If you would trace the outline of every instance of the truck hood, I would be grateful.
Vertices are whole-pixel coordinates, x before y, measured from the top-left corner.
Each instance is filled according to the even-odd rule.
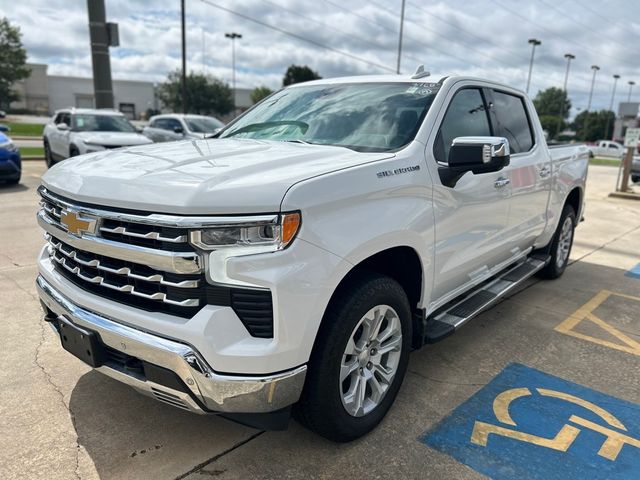
[[[52,191],[66,197],[91,204],[163,213],[188,214],[237,214],[277,212],[287,190],[294,184],[305,179],[362,164],[393,157],[394,153],[360,153],[346,148],[281,142],[238,139],[208,139],[161,143],[85,155],[56,164],[42,177],[43,184]]]
[[[80,138],[84,143],[97,145],[101,145],[107,147],[132,146],[141,145],[152,143],[152,141],[143,135],[132,132],[77,132],[76,136]]]

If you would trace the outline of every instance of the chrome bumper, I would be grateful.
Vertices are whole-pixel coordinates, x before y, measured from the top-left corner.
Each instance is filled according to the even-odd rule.
[[[279,410],[296,402],[299,398],[305,381],[306,369],[305,365],[286,372],[264,376],[248,376],[222,375],[214,372],[197,351],[191,346],[161,337],[127,326],[78,306],[61,294],[40,275],[36,281],[37,291],[42,302],[58,317],[59,321],[68,322],[97,333],[104,345],[138,359],[167,369],[175,373],[185,385],[188,391],[181,391],[149,381],[142,375],[105,364],[95,369],[132,387],[140,392],[177,407],[201,414],[218,412],[229,413],[265,413]]]

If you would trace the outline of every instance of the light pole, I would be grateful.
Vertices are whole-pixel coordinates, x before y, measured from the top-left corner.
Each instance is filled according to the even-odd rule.
[[[397,67],[397,74],[400,74],[401,58],[402,45],[403,35],[403,28],[405,8],[405,0],[402,0],[401,13],[400,21],[399,38],[398,48]]]
[[[181,47],[182,53],[182,66],[181,79],[182,101],[182,105],[183,113],[187,113],[188,109],[187,101],[186,58],[186,44],[185,21],[185,1],[181,0],[181,39],[182,43]]]
[[[564,81],[563,88],[564,98],[561,99],[561,108],[560,115],[558,123],[558,130],[555,135],[559,134],[562,127],[562,123],[564,118],[565,108],[566,99],[568,98],[567,88],[570,65],[571,61],[576,57],[570,53],[566,53],[563,57],[567,59],[567,64]]]
[[[632,89],[635,84],[635,82],[633,81],[629,81],[628,83],[629,87],[628,100],[629,103],[631,101],[631,97]]]
[[[528,94],[529,90],[530,84],[534,59],[535,50],[536,46],[540,45],[541,41],[537,39],[533,38],[532,38],[528,40],[528,43],[532,45],[532,48],[530,62],[528,78],[527,82],[526,91]]]
[[[620,78],[620,75],[614,73],[613,77],[614,79],[612,93],[609,108],[609,112],[613,112],[614,99],[616,90],[617,82]],[[607,118],[607,122],[605,132],[605,136],[608,136],[608,131],[610,123],[610,117],[608,114]],[[613,131],[611,136],[613,140]],[[615,112],[614,114],[614,119],[615,117]],[[614,129],[615,131],[615,126]]]
[[[570,64],[573,59],[575,59],[575,55],[574,55],[570,53],[566,53],[563,57],[567,59],[567,64],[564,81],[564,86],[563,88],[566,93],[567,90],[567,86],[570,67]]]
[[[587,108],[587,111],[590,111],[591,104],[592,100],[593,90],[594,90],[595,80],[597,72],[598,71],[600,70],[600,67],[596,65],[592,65],[591,68],[593,71],[593,73],[591,85],[589,97]]]
[[[232,76],[233,98],[233,113],[235,117],[236,111],[236,83],[235,60],[235,39],[241,39],[242,35],[235,32],[225,33],[225,37],[231,39],[232,43]]]

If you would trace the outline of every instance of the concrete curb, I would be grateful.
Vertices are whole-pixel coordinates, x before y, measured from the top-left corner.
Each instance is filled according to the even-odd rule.
[[[44,157],[40,156],[22,156],[21,159],[23,161],[44,161]]]
[[[626,192],[613,192],[608,195],[608,196],[612,198],[618,198],[630,200],[640,200],[640,194],[638,193]]]

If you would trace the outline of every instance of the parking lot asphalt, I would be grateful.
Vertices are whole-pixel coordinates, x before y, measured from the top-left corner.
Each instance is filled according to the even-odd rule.
[[[625,424],[629,442],[614,460],[604,458],[586,444],[579,443],[584,436],[601,445],[603,437],[585,431],[563,451],[549,440],[536,443],[533,436],[505,434],[490,436],[487,445],[470,444],[470,432],[437,436],[442,420],[456,419],[457,407],[469,403],[491,411],[492,404],[482,405],[485,388],[495,378],[501,381],[514,368],[526,373],[533,369],[615,398],[601,407],[614,415],[631,417],[640,400],[640,278],[631,271],[640,261],[640,203],[606,197],[615,184],[617,169],[608,167],[590,167],[585,221],[578,227],[570,265],[562,278],[551,282],[535,279],[444,341],[413,353],[405,381],[393,408],[377,430],[351,444],[334,444],[308,432],[295,422],[284,432],[260,432],[220,418],[193,415],[153,401],[94,371],[64,351],[52,330],[43,323],[34,285],[36,273],[35,258],[44,241],[35,221],[38,201],[36,190],[45,167],[41,162],[25,162],[22,185],[0,187],[0,316],[4,326],[0,341],[0,478],[93,479],[204,479],[213,476],[225,479],[272,478],[367,478],[476,479],[488,475],[500,478],[546,478],[543,471],[551,461],[584,460],[586,470],[574,478],[640,478],[640,449],[631,443],[640,436],[637,425]],[[551,438],[556,425],[542,414],[532,425],[548,425]],[[595,421],[584,409],[587,396],[575,386],[574,395],[581,395],[580,414]],[[527,443],[522,453],[509,455],[510,442]],[[493,405],[497,417],[501,403],[496,400]],[[618,401],[627,409],[615,410]]]

